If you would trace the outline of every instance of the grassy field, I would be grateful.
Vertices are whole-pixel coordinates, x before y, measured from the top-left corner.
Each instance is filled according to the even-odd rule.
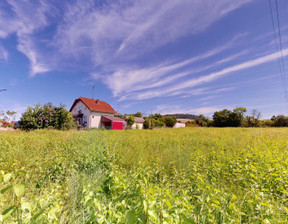
[[[209,128],[187,128],[181,129],[111,131],[99,131],[63,132],[59,131],[9,132],[0,132],[0,222],[11,223],[153,223],[288,223],[288,129],[261,129],[227,128],[223,129]]]

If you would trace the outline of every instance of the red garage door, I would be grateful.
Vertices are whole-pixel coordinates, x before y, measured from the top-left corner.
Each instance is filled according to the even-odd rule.
[[[113,122],[112,125],[112,130],[123,130],[123,123],[121,122]]]

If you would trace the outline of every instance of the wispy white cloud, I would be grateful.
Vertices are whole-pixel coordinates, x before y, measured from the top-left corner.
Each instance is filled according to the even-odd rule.
[[[23,0],[5,0],[0,7],[0,38],[6,38],[12,34],[16,34],[18,38],[18,50],[27,56],[30,61],[30,76],[56,69],[65,70],[65,66],[77,66],[81,69],[85,68],[95,76],[98,68],[108,74],[105,80],[112,80],[108,85],[116,96],[129,87],[139,88],[141,79],[154,83],[153,88],[163,85],[152,75],[158,72],[156,77],[161,78],[171,70],[183,67],[190,63],[203,60],[229,48],[229,44],[215,49],[197,57],[174,64],[174,68],[168,65],[167,61],[160,64],[159,68],[149,69],[143,69],[129,70],[123,66],[119,69],[120,64],[130,68],[133,60],[141,55],[159,48],[167,44],[172,43],[185,36],[198,34],[205,30],[228,13],[253,0],[228,0],[216,1],[212,0],[198,1],[184,0],[180,1],[170,0],[152,1],[154,0],[125,1],[121,0],[117,1],[98,2],[93,0],[64,1],[60,3],[56,1],[38,0],[31,2]],[[51,25],[57,30],[48,38],[37,35]],[[162,84],[167,84],[182,77],[184,73],[165,79]],[[119,82],[124,78],[128,85],[120,86],[113,82],[115,76]]]
[[[208,95],[210,96],[203,97],[198,100],[202,101],[206,101],[213,100],[220,97],[220,95]]]
[[[198,66],[191,68],[190,64],[209,58],[222,52],[231,47],[235,44],[234,40],[238,40],[238,34],[236,37],[219,47],[215,48],[195,57],[186,60],[181,62],[160,64],[150,68],[134,69],[130,67],[126,68],[121,68],[111,75],[105,76],[103,77],[103,81],[113,92],[114,96],[122,95],[121,99],[127,98],[127,94],[137,91],[155,88],[164,86],[172,83],[177,80],[186,76],[199,73],[226,63],[231,61],[238,57],[248,53],[248,50],[244,50],[238,53],[229,56],[204,66]],[[182,72],[176,72],[180,69],[185,70]],[[101,76],[96,76],[95,78],[99,78]]]
[[[193,114],[197,115],[201,114],[206,115],[210,115],[216,111],[223,109],[224,107],[219,106],[203,107],[185,108],[179,105],[172,105],[165,104],[155,107],[154,109],[152,112],[152,113],[171,114]]]
[[[251,60],[247,61],[243,63],[237,64],[233,66],[228,67],[217,72],[213,72],[207,75],[203,75],[197,78],[189,79],[191,80],[186,80],[183,82],[173,86],[170,86],[164,89],[158,89],[139,93],[135,98],[143,99],[147,99],[153,97],[157,97],[171,95],[179,94],[183,92],[187,88],[191,88],[207,83],[211,82],[229,74],[260,65],[269,62],[276,60],[278,58],[279,52],[278,52],[271,54]],[[283,52],[283,56],[287,56],[288,54],[288,49],[284,49]],[[180,90],[182,91],[178,92],[176,92]]]
[[[8,58],[8,54],[9,55],[7,50],[0,44],[0,63],[2,61],[7,62]]]
[[[60,49],[63,54],[68,54],[76,58],[80,55],[85,55],[97,65],[101,65],[118,60],[125,61],[174,41],[181,37],[188,35],[196,34],[206,29],[233,9],[239,8],[251,0],[240,1],[232,0],[213,1],[215,0],[196,1],[186,0],[179,1],[167,0],[154,1],[152,0],[128,1],[115,1],[108,4],[104,4],[99,7],[95,2],[91,1],[79,1],[75,4],[68,3],[69,5],[64,13],[64,22],[59,26],[54,41]]]
[[[30,61],[30,76],[32,77],[36,75],[36,74],[43,73],[49,71],[49,67],[42,62],[40,62],[41,58],[40,60],[41,57],[35,48],[33,42],[30,41],[30,38],[28,38],[24,35],[21,35],[19,39],[19,43],[17,49],[28,57]]]
[[[34,35],[40,30],[49,24],[46,14],[51,10],[52,6],[47,2],[43,0],[35,1],[31,2],[27,1],[11,0],[7,0],[6,7],[0,8],[0,38],[7,38],[10,34],[15,33],[18,38],[18,44],[17,49],[21,52],[27,56],[30,61],[30,76],[33,76],[39,73],[47,72],[49,70],[47,66],[40,62],[41,61],[40,52],[37,52]],[[7,13],[7,9],[11,10],[10,14]]]

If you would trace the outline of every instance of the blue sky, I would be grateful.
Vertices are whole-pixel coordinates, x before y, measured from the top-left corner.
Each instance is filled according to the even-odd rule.
[[[288,106],[285,96],[288,88],[286,82],[288,46],[288,23],[287,1],[278,1],[279,21],[282,44],[282,52],[280,46],[275,0],[271,0],[276,37],[275,41],[269,5],[269,1],[257,0],[180,0],[144,0],[134,1],[68,0],[64,1],[52,0],[1,0],[0,5],[0,89],[7,88],[7,92],[0,92],[0,109],[18,111],[18,118],[28,105],[51,102],[55,105],[64,104],[69,109],[75,99],[81,96],[92,98],[92,86],[95,85],[94,96],[111,104],[114,109],[124,113],[133,113],[141,110],[144,114],[157,113],[184,113],[212,115],[215,111],[226,108],[232,109],[238,106],[247,107],[248,115],[253,108],[262,112],[262,118],[270,118],[275,114],[287,114]],[[280,69],[281,64],[285,69]]]

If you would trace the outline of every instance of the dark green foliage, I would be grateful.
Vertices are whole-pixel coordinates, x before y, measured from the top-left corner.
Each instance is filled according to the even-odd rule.
[[[21,120],[20,121],[20,128],[23,130],[31,130],[38,129],[51,128],[60,130],[64,130],[71,129],[74,125],[74,120],[71,113],[64,108],[63,106],[57,107],[51,105],[47,105],[41,106],[42,105],[37,105],[33,107],[28,107],[26,111],[22,116]]]
[[[156,120],[150,117],[150,116],[148,117],[144,117],[144,121],[143,128],[146,129],[153,129],[155,126]]]
[[[288,117],[283,115],[277,115],[279,116],[274,116],[270,119],[273,121],[273,126],[278,127],[287,127],[288,125]]]
[[[234,109],[233,112],[229,110],[225,109],[224,110],[215,112],[213,116],[213,125],[216,127],[240,127],[242,124],[244,117],[244,113],[246,112],[246,108],[240,107],[238,107]]]
[[[195,123],[200,126],[202,127],[206,127],[210,125],[208,124],[212,122],[209,122],[209,118],[208,118],[201,114],[202,115],[197,116],[196,120],[195,118]]]
[[[149,115],[149,117],[154,119],[157,120],[162,120],[163,118],[163,116],[161,114],[157,113],[155,114],[153,114]]]
[[[134,117],[130,115],[127,119],[126,117],[127,124],[130,128],[134,123],[135,122]]]
[[[164,117],[168,116],[172,116],[176,118],[177,119],[191,119],[193,120],[197,118],[198,116],[191,114],[167,114],[162,116],[164,116]]]
[[[173,127],[176,123],[177,121],[175,117],[171,116],[166,116],[168,117],[164,117],[164,120],[166,127]]]
[[[118,118],[125,119],[127,117],[131,116],[136,117],[142,117],[143,116],[142,112],[137,112],[134,114],[126,114],[122,115],[124,114],[118,114],[114,116],[116,117],[120,117]]]
[[[225,109],[224,110],[215,112],[213,116],[213,123],[215,127],[228,127],[229,125],[229,119],[231,113],[233,113],[229,110]]]
[[[250,116],[246,116],[244,121],[244,125],[242,126],[249,127],[259,127],[260,125],[260,123],[261,113],[254,109],[254,111],[253,109]]]
[[[159,114],[155,113],[157,114],[152,114],[148,117],[144,117],[144,121],[145,119],[143,126],[144,129],[152,129],[158,127],[158,128],[163,127],[173,127],[177,121],[175,117],[169,116],[167,116],[165,117],[160,114]]]
[[[264,119],[266,120],[261,120],[261,122],[260,126],[263,127],[273,127],[274,126],[274,122],[270,119]]]
[[[119,113],[113,116],[118,117],[125,120],[125,116],[126,115],[120,114]]]
[[[153,120],[152,123],[153,123],[155,127],[165,127],[165,125],[168,127],[165,122],[161,119],[162,120],[158,120],[152,119]]]
[[[132,114],[132,116],[137,117],[142,117],[143,116],[142,112],[138,112],[134,114]]]

